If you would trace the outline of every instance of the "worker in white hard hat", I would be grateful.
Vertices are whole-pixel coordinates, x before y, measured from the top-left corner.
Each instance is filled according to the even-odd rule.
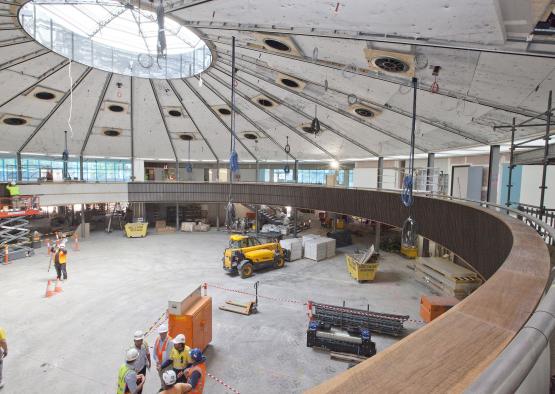
[[[67,256],[68,252],[66,246],[66,240],[62,240],[58,246],[52,246],[51,251],[54,255],[54,262],[58,280],[67,280],[68,276],[67,275]]]
[[[163,379],[165,386],[165,390],[161,391],[160,394],[182,394],[190,392],[192,390],[192,386],[187,383],[177,383],[177,378],[176,374],[174,370],[169,370],[163,373]]]
[[[143,331],[139,330],[134,333],[134,348],[138,353],[138,357],[134,365],[134,369],[136,373],[144,376],[146,381],[146,371],[148,366],[149,370],[151,365],[151,360],[148,345],[144,339],[144,335]],[[143,392],[140,389],[139,393]]]
[[[161,368],[164,369],[171,365],[176,374],[177,382],[186,383],[185,369],[192,365],[193,361],[190,355],[190,349],[185,343],[186,339],[184,334],[178,334],[173,340],[174,346],[170,354],[170,359],[166,361],[161,364]]]
[[[134,368],[136,362],[139,356],[139,352],[134,348],[130,348],[126,354],[126,361],[119,369],[118,377],[117,394],[137,394],[141,393],[145,382],[144,375],[137,374]]]
[[[164,389],[163,371],[161,367],[162,363],[170,359],[171,351],[174,347],[172,339],[168,333],[168,328],[167,324],[163,324],[159,326],[158,331],[159,336],[156,339],[153,350],[153,358],[160,378],[161,384],[161,388]]]

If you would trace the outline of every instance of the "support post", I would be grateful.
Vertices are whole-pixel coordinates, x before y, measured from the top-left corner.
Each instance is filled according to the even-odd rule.
[[[256,164],[255,171],[256,172],[255,177],[255,182],[258,182],[259,180],[259,162],[260,161],[256,160]]]
[[[506,206],[509,207],[511,206],[511,190],[513,186],[512,183],[512,173],[515,166],[514,163],[514,157],[515,143],[514,145],[515,132],[516,126],[515,128],[516,118],[514,117],[512,118],[511,135],[510,158],[509,169],[507,189],[507,197]]]
[[[297,229],[298,221],[297,208],[293,208],[294,222],[294,237],[297,238]]]
[[[257,236],[259,233],[259,227],[260,223],[259,218],[259,207],[257,204],[255,214],[255,223],[256,231],[255,229]]]
[[[86,234],[85,227],[86,226],[85,215],[86,206],[85,204],[81,204],[81,239],[85,239]]]
[[[383,177],[384,161],[383,157],[379,157],[378,159],[377,178],[377,188],[378,190],[382,188],[383,182]],[[377,222],[376,221],[375,230],[375,237],[374,248],[376,253],[379,253],[380,249],[381,229],[381,223]]]
[[[497,188],[499,172],[500,152],[500,145],[491,145],[490,148],[489,160],[488,179],[487,192],[487,196],[486,200],[491,203],[497,203]]]
[[[293,175],[294,177],[294,182],[297,183],[298,183],[298,161],[299,160],[295,159],[294,166],[294,171]]]
[[[179,222],[179,204],[180,203],[176,202],[176,232],[179,232],[180,223]]]
[[[83,154],[80,154],[79,158],[80,166],[80,181],[84,181],[84,165]]]
[[[544,140],[545,140],[544,149],[544,153],[542,165],[543,166],[542,177],[542,183],[540,187],[541,191],[540,200],[540,212],[539,219],[543,221],[543,216],[545,213],[545,204],[544,206],[545,198],[545,190],[547,189],[546,182],[547,169],[548,163],[550,132],[552,109],[552,91],[550,91],[548,98],[547,114],[546,125],[546,130]]]
[[[427,159],[426,180],[426,191],[431,191],[433,194],[434,190],[433,184],[434,176],[434,175],[432,171],[434,169],[435,163],[435,153],[428,153]]]
[[[220,204],[216,204],[216,227],[217,231],[219,231],[220,225],[219,215],[220,213]]]
[[[23,171],[22,170],[22,166],[21,153],[19,152],[17,152],[16,157],[17,161],[17,165],[16,172],[17,170],[16,176],[17,182],[21,182],[22,180],[22,175]]]
[[[135,182],[135,162],[134,164],[135,159],[134,138],[134,126],[133,117],[134,113],[133,108],[134,102],[133,97],[134,99],[133,90],[133,77],[130,77],[130,136],[131,136],[130,140],[131,162],[131,182]]]

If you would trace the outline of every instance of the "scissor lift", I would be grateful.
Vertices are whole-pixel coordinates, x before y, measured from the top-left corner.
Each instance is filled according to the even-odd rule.
[[[38,199],[36,196],[21,195],[13,198],[0,197],[0,256],[2,256],[2,262],[6,262],[6,251],[8,254],[8,261],[30,256],[34,254],[34,249],[30,246],[31,242],[29,238],[30,231],[28,227],[29,222],[28,218],[40,214]]]

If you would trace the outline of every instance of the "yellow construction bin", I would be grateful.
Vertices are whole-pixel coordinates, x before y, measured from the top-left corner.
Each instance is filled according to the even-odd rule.
[[[125,233],[128,238],[143,237],[145,237],[147,234],[148,223],[127,223],[125,226]]]
[[[363,264],[361,264],[358,259],[362,258],[363,254],[354,254],[352,255],[346,255],[346,262],[347,268],[351,276],[356,280],[360,282],[369,281],[375,280],[374,279],[379,266],[379,263],[375,261],[371,261]]]

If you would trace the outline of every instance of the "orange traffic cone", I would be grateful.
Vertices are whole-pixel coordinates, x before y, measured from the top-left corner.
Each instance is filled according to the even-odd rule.
[[[47,298],[54,296],[55,294],[54,284],[52,280],[48,280],[45,296]]]
[[[56,280],[56,283],[54,291],[55,293],[59,293],[62,292],[61,280],[60,282],[60,280]]]
[[[4,256],[4,263],[6,266],[9,262],[9,246],[7,245],[5,245]]]

